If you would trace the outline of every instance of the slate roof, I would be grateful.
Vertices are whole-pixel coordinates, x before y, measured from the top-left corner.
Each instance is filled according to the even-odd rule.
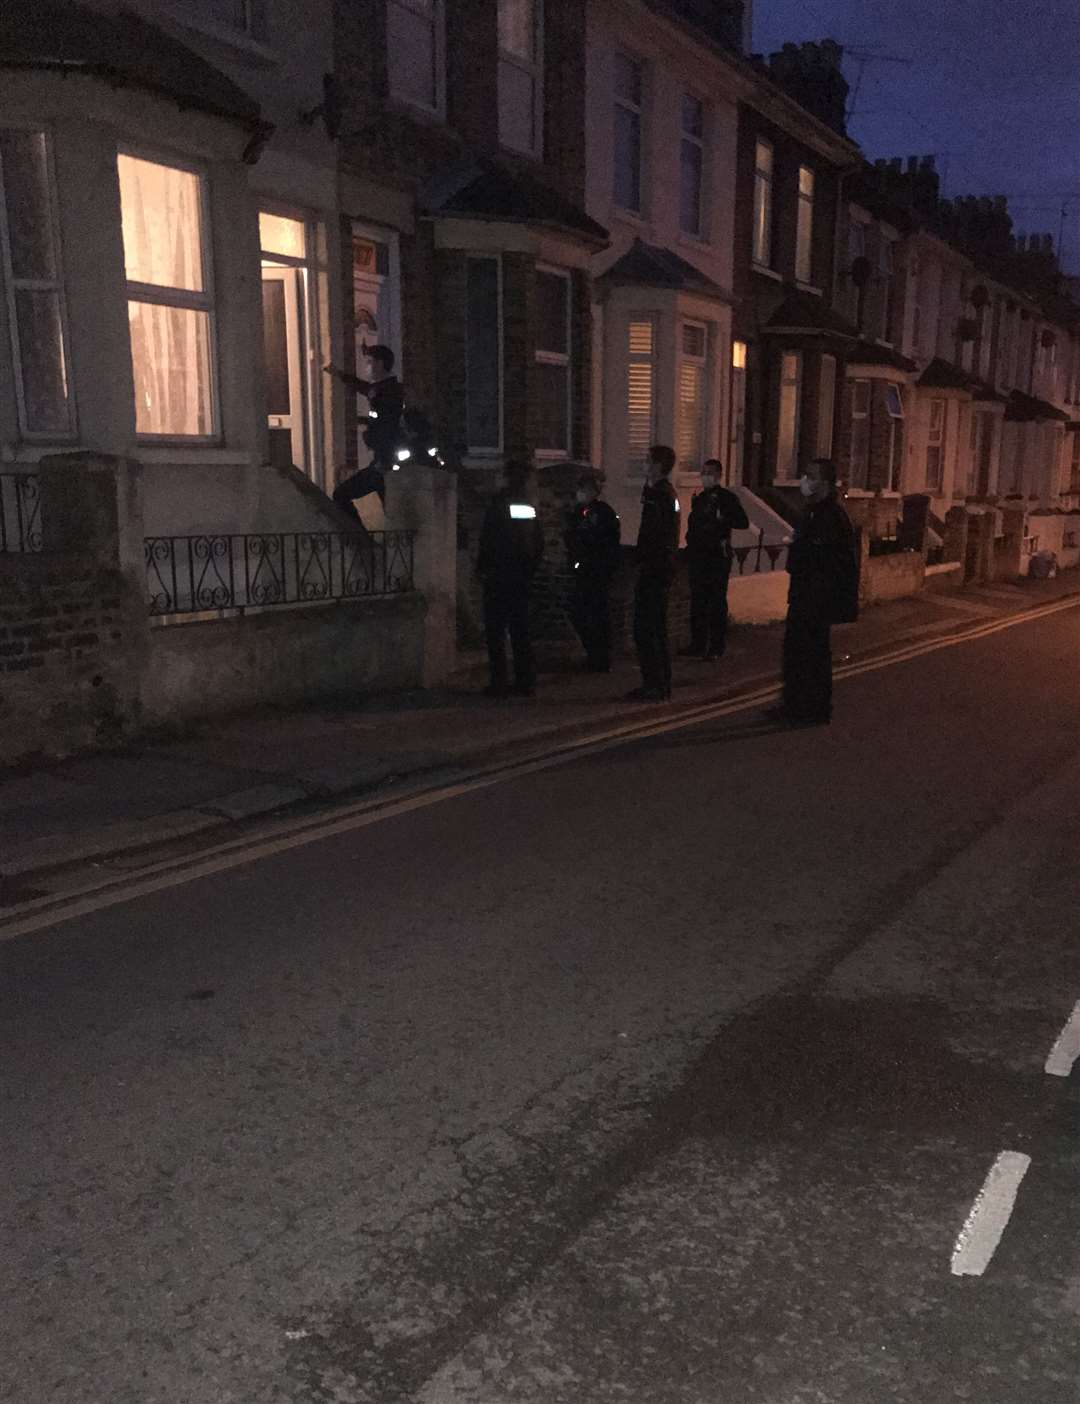
[[[492,160],[470,157],[440,174],[420,194],[420,205],[426,214],[548,227],[569,233],[587,242],[602,246],[608,242],[607,230],[559,192],[525,172],[513,172]]]
[[[650,245],[637,238],[631,248],[601,276],[613,284],[655,287],[694,293],[727,302],[733,301],[730,293],[686,260],[669,249]]]
[[[765,329],[771,332],[792,331],[810,334],[830,334],[856,341],[858,334],[855,326],[826,304],[825,299],[798,289],[791,289],[765,324]]]
[[[971,386],[971,378],[967,373],[940,358],[933,358],[920,375],[917,385],[922,388],[941,389],[949,389],[969,391]]]
[[[1048,419],[1067,423],[1070,415],[1040,398],[1030,396],[1018,391],[1013,391],[1009,398],[1006,411],[1006,419],[1016,422],[1029,422]]]
[[[884,366],[893,368],[905,373],[913,373],[917,368],[916,363],[893,349],[868,340],[859,340],[846,356],[848,365]]]
[[[174,100],[181,108],[198,110],[227,119],[253,131],[265,128],[258,104],[213,65],[164,30],[129,10],[107,15],[68,0],[15,0],[0,4],[0,68],[47,70],[98,77],[114,85],[132,87]]]

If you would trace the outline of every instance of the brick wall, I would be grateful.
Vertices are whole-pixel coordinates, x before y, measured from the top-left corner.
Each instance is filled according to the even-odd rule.
[[[138,718],[137,693],[139,662],[146,632],[145,603],[136,599],[120,572],[101,569],[92,561],[75,557],[0,557],[0,763],[8,764],[37,755],[56,755],[117,742],[133,730]]]

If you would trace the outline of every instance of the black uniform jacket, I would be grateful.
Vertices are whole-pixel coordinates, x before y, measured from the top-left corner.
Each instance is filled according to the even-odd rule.
[[[510,589],[527,588],[543,556],[544,550],[543,532],[534,507],[523,498],[504,490],[497,494],[487,508],[481,531],[477,569],[486,586]]]
[[[704,489],[693,497],[687,525],[686,545],[691,566],[702,566],[714,561],[721,563],[728,559],[731,532],[735,529],[746,529],[750,524],[737,494],[719,486]]]
[[[401,437],[401,420],[404,409],[404,388],[396,376],[391,375],[377,381],[367,381],[347,373],[343,378],[346,383],[369,400],[369,414],[359,418],[365,424],[364,441],[380,463],[389,463]]]
[[[669,575],[674,573],[679,537],[679,504],[675,491],[669,479],[663,477],[655,486],[645,486],[642,495],[641,521],[637,541],[637,559],[641,570]]]
[[[797,523],[788,555],[788,567],[790,575],[789,611],[822,623],[854,622],[858,615],[859,558],[855,531],[847,514],[834,493],[822,501],[811,504]]]
[[[615,573],[620,561],[620,521],[618,515],[608,503],[597,499],[589,503],[576,505],[569,515],[566,532],[567,551],[571,567],[591,580],[606,581]]]

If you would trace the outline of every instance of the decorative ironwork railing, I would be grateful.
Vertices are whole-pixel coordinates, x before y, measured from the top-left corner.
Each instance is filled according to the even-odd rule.
[[[766,543],[763,529],[759,527],[757,543],[740,546],[732,546],[732,573],[741,576],[786,569],[789,538]]]
[[[150,616],[177,615],[349,600],[408,592],[413,589],[414,531],[364,532],[211,534],[147,537],[144,544]]]
[[[41,513],[40,482],[36,475],[28,473],[0,473],[0,553],[23,554],[40,553],[43,548]]]

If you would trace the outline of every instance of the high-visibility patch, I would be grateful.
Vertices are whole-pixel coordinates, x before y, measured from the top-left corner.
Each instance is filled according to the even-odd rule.
[[[396,454],[396,456],[399,462],[406,462],[411,456],[411,452],[407,449],[399,449]]]
[[[510,517],[515,520],[532,520],[536,518],[536,509],[530,505],[526,504],[511,503],[509,507]]]

